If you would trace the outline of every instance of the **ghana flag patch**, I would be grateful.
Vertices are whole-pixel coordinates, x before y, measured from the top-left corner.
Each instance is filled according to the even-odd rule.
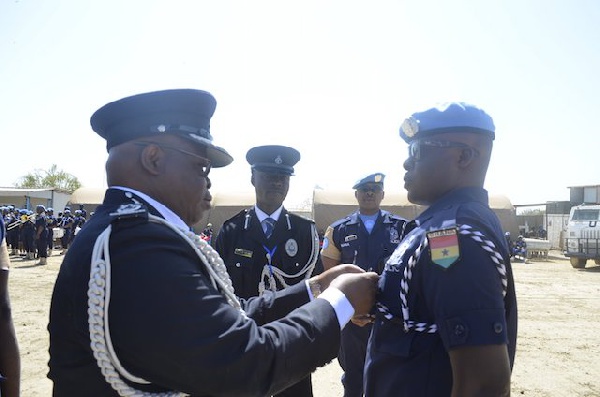
[[[428,238],[432,262],[447,269],[459,259],[460,254],[457,229],[453,227],[453,228],[438,230],[427,233],[427,238]]]

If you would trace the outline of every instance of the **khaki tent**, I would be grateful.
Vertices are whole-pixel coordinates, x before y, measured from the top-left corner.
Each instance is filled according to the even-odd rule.
[[[357,202],[354,194],[354,190],[315,190],[313,193],[313,218],[315,221],[319,232],[324,232],[329,225],[334,222],[345,217],[357,209]],[[386,191],[384,199],[381,204],[381,208],[407,219],[413,219],[419,215],[427,207],[413,204],[408,201],[406,192],[396,192]],[[513,233],[518,233],[518,228],[515,210],[510,201],[506,196],[498,195],[490,195],[490,206],[499,218],[504,230]]]
[[[72,210],[79,209],[79,205],[83,205],[83,208],[87,211],[88,215],[95,211],[96,207],[103,202],[105,192],[106,188],[95,188],[83,187],[74,191],[70,199],[69,204],[73,206],[77,206],[76,208],[72,208]]]
[[[195,232],[200,232],[209,223],[211,223],[214,235],[215,237],[225,221],[231,218],[245,208],[249,208],[255,204],[255,193],[253,189],[246,191],[211,191],[212,199],[211,203],[212,207],[199,223],[194,226]]]
[[[324,232],[328,225],[346,216],[356,210],[357,204],[354,194],[354,190],[324,190],[318,189],[313,192],[312,214],[306,212],[288,208],[292,212],[314,219],[319,232]],[[218,233],[224,222],[242,210],[253,206],[255,202],[255,193],[253,189],[239,191],[211,191],[212,197],[212,207],[194,227],[196,232],[200,232],[208,223],[212,224],[214,235]],[[408,200],[405,192],[398,192],[386,191],[381,207],[406,219],[413,219],[427,207],[412,204]],[[513,234],[518,234],[518,227],[515,211],[510,201],[506,196],[498,195],[490,195],[490,205],[499,218],[504,230],[509,231]],[[102,202],[105,189],[91,188],[80,188],[73,193],[70,204],[84,204],[88,212]]]

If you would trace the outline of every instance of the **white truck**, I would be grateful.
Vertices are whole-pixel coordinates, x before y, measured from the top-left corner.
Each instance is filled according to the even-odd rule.
[[[588,259],[593,259],[596,264],[600,264],[600,205],[596,204],[582,204],[571,208],[567,230],[564,255],[570,258],[571,265],[575,268],[584,268]]]

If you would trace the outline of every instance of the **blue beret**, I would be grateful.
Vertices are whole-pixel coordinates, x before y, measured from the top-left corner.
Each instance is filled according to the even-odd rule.
[[[207,148],[207,155],[213,167],[222,167],[231,163],[233,159],[226,150],[213,144],[210,132],[210,120],[216,108],[216,100],[211,94],[205,91],[190,89],[175,89],[145,93],[128,97],[106,104],[95,112],[90,119],[92,129],[107,141],[107,149],[137,138],[157,136],[164,134],[171,134],[181,136]]]
[[[264,146],[254,147],[249,150],[246,155],[247,160],[254,170],[270,173],[281,174],[290,176],[295,174],[293,166],[300,160],[300,153],[295,149],[290,147],[275,145]]]
[[[364,177],[364,178],[360,179],[356,182],[352,188],[353,189],[358,189],[362,186],[368,183],[375,183],[380,184],[383,186],[385,175],[381,173],[376,173]]]
[[[492,118],[483,110],[473,105],[462,102],[450,102],[419,112],[415,113],[404,121],[400,128],[400,136],[407,142],[432,135],[453,132],[468,132],[486,135],[493,139],[495,138],[495,127]]]

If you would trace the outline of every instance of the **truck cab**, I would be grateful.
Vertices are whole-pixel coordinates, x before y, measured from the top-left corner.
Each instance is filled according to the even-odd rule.
[[[575,268],[584,268],[588,259],[593,259],[596,264],[600,264],[600,205],[582,204],[571,208],[570,213],[565,244],[566,249],[564,255],[570,258],[571,265]]]

